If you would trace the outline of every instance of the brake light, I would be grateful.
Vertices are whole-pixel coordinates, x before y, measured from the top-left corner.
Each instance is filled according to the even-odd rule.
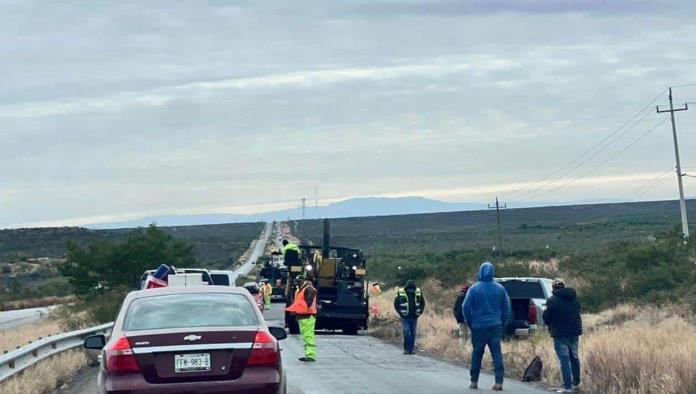
[[[277,340],[266,331],[258,331],[255,338],[248,361],[248,366],[268,366],[277,365],[280,358],[277,346]]]
[[[140,370],[138,363],[130,345],[128,338],[124,337],[120,337],[110,349],[106,351],[106,368],[109,373],[120,373],[139,372]]]
[[[532,324],[537,324],[538,315],[538,311],[536,306],[534,305],[530,305],[529,310],[528,319],[529,317],[529,323]]]

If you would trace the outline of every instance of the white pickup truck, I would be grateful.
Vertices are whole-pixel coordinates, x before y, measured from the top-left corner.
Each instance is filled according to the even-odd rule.
[[[506,335],[513,336],[529,336],[539,327],[543,327],[542,314],[546,306],[546,301],[552,294],[552,279],[545,278],[523,277],[507,277],[494,279],[505,288],[511,301],[512,311],[512,315],[506,329]]]

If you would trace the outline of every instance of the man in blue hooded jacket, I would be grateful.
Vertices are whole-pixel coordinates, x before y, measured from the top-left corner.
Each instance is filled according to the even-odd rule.
[[[470,389],[477,389],[482,359],[487,345],[491,353],[495,372],[495,384],[492,389],[496,391],[503,390],[504,365],[501,347],[501,342],[505,326],[511,314],[510,300],[505,289],[501,284],[494,282],[495,268],[490,262],[484,262],[479,269],[478,280],[468,291],[462,307],[466,322],[471,329],[472,347],[471,366],[470,370],[471,382]]]

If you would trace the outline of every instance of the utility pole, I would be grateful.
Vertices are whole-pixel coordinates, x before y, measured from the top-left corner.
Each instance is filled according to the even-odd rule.
[[[318,197],[318,187],[315,187],[315,214],[316,218],[319,218],[319,214]]]
[[[301,198],[301,203],[302,215],[302,219],[305,219],[306,205],[306,198]]]
[[[498,235],[498,243],[497,247],[498,255],[499,262],[502,258],[502,234],[500,214],[500,210],[507,208],[507,204],[501,205],[499,202],[498,197],[496,197],[495,205],[493,206],[489,204],[488,207],[490,209],[496,209],[496,215]]]
[[[675,154],[676,164],[676,168],[680,199],[680,206],[682,226],[684,241],[688,240],[689,236],[688,220],[685,201],[683,183],[683,175],[681,168],[680,158],[676,128],[675,117],[675,112],[688,110],[688,104],[685,103],[682,107],[675,109],[673,103],[672,89],[670,86],[669,91],[669,102],[670,110],[660,110],[659,106],[656,107],[657,113],[662,113],[669,112],[671,117],[671,121]]]

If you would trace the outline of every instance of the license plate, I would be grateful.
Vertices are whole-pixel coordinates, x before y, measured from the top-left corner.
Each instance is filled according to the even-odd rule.
[[[178,373],[198,372],[205,371],[210,371],[211,367],[210,358],[210,354],[206,353],[202,353],[198,354],[191,354],[175,355],[175,372]]]

